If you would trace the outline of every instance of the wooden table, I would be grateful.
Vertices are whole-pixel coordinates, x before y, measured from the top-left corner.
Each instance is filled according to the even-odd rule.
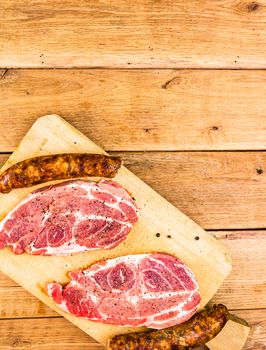
[[[0,18],[0,78],[0,164],[4,162],[37,117],[54,113],[59,114],[112,154],[120,155],[131,170],[227,246],[233,258],[233,271],[213,300],[224,303],[239,316],[246,319],[253,328],[244,350],[266,350],[266,105],[266,27],[266,1],[230,0],[184,1],[162,0],[112,1],[58,0],[38,1],[6,0],[1,3]],[[0,273],[0,349],[55,349],[59,350],[102,349],[104,348],[44,305],[5,276]]]

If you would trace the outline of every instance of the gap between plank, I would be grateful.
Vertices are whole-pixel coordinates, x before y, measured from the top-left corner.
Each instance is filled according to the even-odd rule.
[[[251,153],[260,152],[266,152],[266,149],[254,149],[236,150],[232,149],[228,150],[229,149],[221,150],[171,150],[122,150],[108,150],[107,148],[106,152],[114,154],[115,153],[223,153],[236,153],[253,152]],[[11,155],[15,150],[13,151],[0,151],[0,155]]]
[[[45,67],[39,66],[41,67],[0,67],[0,69],[7,70],[63,70],[123,70],[127,71],[142,70],[164,70],[185,71],[189,70],[198,71],[229,71],[233,70],[248,71],[265,71],[266,69],[266,68],[230,68],[210,68],[212,67],[205,68],[189,67],[185,68],[181,67],[180,68],[174,67],[138,67],[123,67],[125,66],[117,67],[96,66],[92,67],[83,66],[77,67],[60,67],[62,66],[56,67]]]
[[[227,228],[211,229],[205,229],[205,231],[210,232],[228,231],[228,232],[243,231],[243,232],[248,231],[265,231],[266,229],[266,227],[262,227],[258,228]]]

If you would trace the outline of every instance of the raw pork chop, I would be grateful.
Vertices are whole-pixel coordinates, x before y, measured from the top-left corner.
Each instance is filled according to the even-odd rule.
[[[107,180],[103,180],[97,183],[80,180],[62,182],[57,185],[42,188],[30,194],[12,210],[0,224],[0,250],[9,245],[15,254],[20,254],[25,251],[31,254],[40,255],[65,255],[98,249],[112,249],[125,239],[129,232],[138,219],[136,206],[134,201],[127,191],[117,183]]]
[[[96,263],[84,271],[70,272],[71,282],[63,288],[59,283],[48,283],[47,288],[48,293],[62,310],[77,316],[86,318],[93,321],[123,326],[144,326],[159,329],[172,326],[188,320],[197,310],[200,300],[198,285],[191,270],[178,259],[170,255],[160,253],[150,254],[130,255]]]

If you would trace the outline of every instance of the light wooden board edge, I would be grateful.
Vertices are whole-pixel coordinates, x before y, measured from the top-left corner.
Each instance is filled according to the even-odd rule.
[[[204,245],[200,242],[209,242],[210,247],[217,249],[217,260],[213,262],[216,266],[217,270],[213,277],[221,276],[218,279],[220,284],[230,271],[231,267],[230,260],[224,248],[223,248],[201,228],[153,191],[125,168],[123,168],[118,175],[116,180],[130,190],[131,190],[131,181],[137,181],[138,185],[141,184],[145,190],[149,191],[153,199],[159,198],[159,202],[165,204],[169,212],[173,215],[177,213],[183,221],[184,226],[179,229],[185,229],[185,225],[189,225],[194,234],[190,238],[194,240],[195,233],[200,236],[201,240],[199,243],[199,258],[203,265],[203,259],[208,259],[208,248],[202,256],[204,249]],[[22,153],[26,143],[31,151],[31,156],[47,153],[45,146],[46,142],[41,142],[34,152],[32,148],[33,141],[31,137],[33,128],[40,127],[56,121],[57,125],[52,125],[57,129],[63,128],[71,129],[73,140],[77,138],[85,144],[83,151],[88,151],[89,146],[93,146],[93,152],[103,153],[103,151],[89,140],[82,134],[58,116],[50,115],[38,119],[35,123],[22,142],[15,153],[8,160],[3,169],[23,158]],[[86,326],[82,326],[80,320],[63,312],[52,303],[47,296],[40,292],[38,289],[34,290],[28,288],[18,276],[15,267],[16,263],[22,259],[29,258],[27,255],[18,257],[5,250],[5,253],[1,252],[2,259],[6,252],[6,259],[8,255],[13,262],[13,269],[5,263],[2,267],[3,272],[7,274],[12,278],[31,292],[44,302],[77,325],[86,332],[91,334],[87,326],[90,322],[86,320]],[[9,198],[13,198],[10,208],[4,208],[8,211],[19,199],[32,190],[26,189],[13,191]],[[219,287],[208,288],[201,284],[202,296],[205,292],[206,294],[202,302],[202,307],[212,296]],[[78,145],[75,149],[74,141],[71,146],[74,152],[82,151]],[[96,339],[105,343],[99,334],[98,335],[92,334]],[[182,246],[181,244],[178,254],[182,260]],[[112,253],[115,257],[119,249],[114,249]],[[184,261],[190,266],[193,261]],[[139,248],[141,253],[141,242],[139,242]],[[58,152],[62,151],[59,145],[55,145],[59,147]],[[210,272],[205,268],[206,275]],[[95,256],[96,261],[97,254],[89,253]],[[177,224],[171,222],[168,224]],[[130,191],[135,195],[134,191]],[[159,243],[163,246],[162,242]]]
[[[247,340],[248,336],[250,332],[250,328],[249,327],[238,322],[233,321],[229,319],[226,324],[219,334],[213,339],[206,344],[210,350],[238,350],[242,349]]]

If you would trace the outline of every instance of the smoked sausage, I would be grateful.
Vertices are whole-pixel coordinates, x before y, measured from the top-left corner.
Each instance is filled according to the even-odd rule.
[[[161,330],[154,330],[146,332],[126,334],[116,336],[109,341],[108,350],[174,350],[186,350],[199,348],[212,339],[218,334],[225,325],[229,317],[229,313],[227,309],[224,305],[218,304],[207,310],[204,310],[196,314],[189,320],[182,324]]]
[[[98,154],[78,153],[68,153],[64,154],[58,154],[35,157],[36,158],[27,159],[15,164],[0,174],[0,193],[7,193],[16,188],[29,187],[38,184],[54,180],[66,179],[78,177],[85,177],[90,176],[111,178],[115,176],[122,163],[120,159],[116,157],[109,157],[105,155]]]

